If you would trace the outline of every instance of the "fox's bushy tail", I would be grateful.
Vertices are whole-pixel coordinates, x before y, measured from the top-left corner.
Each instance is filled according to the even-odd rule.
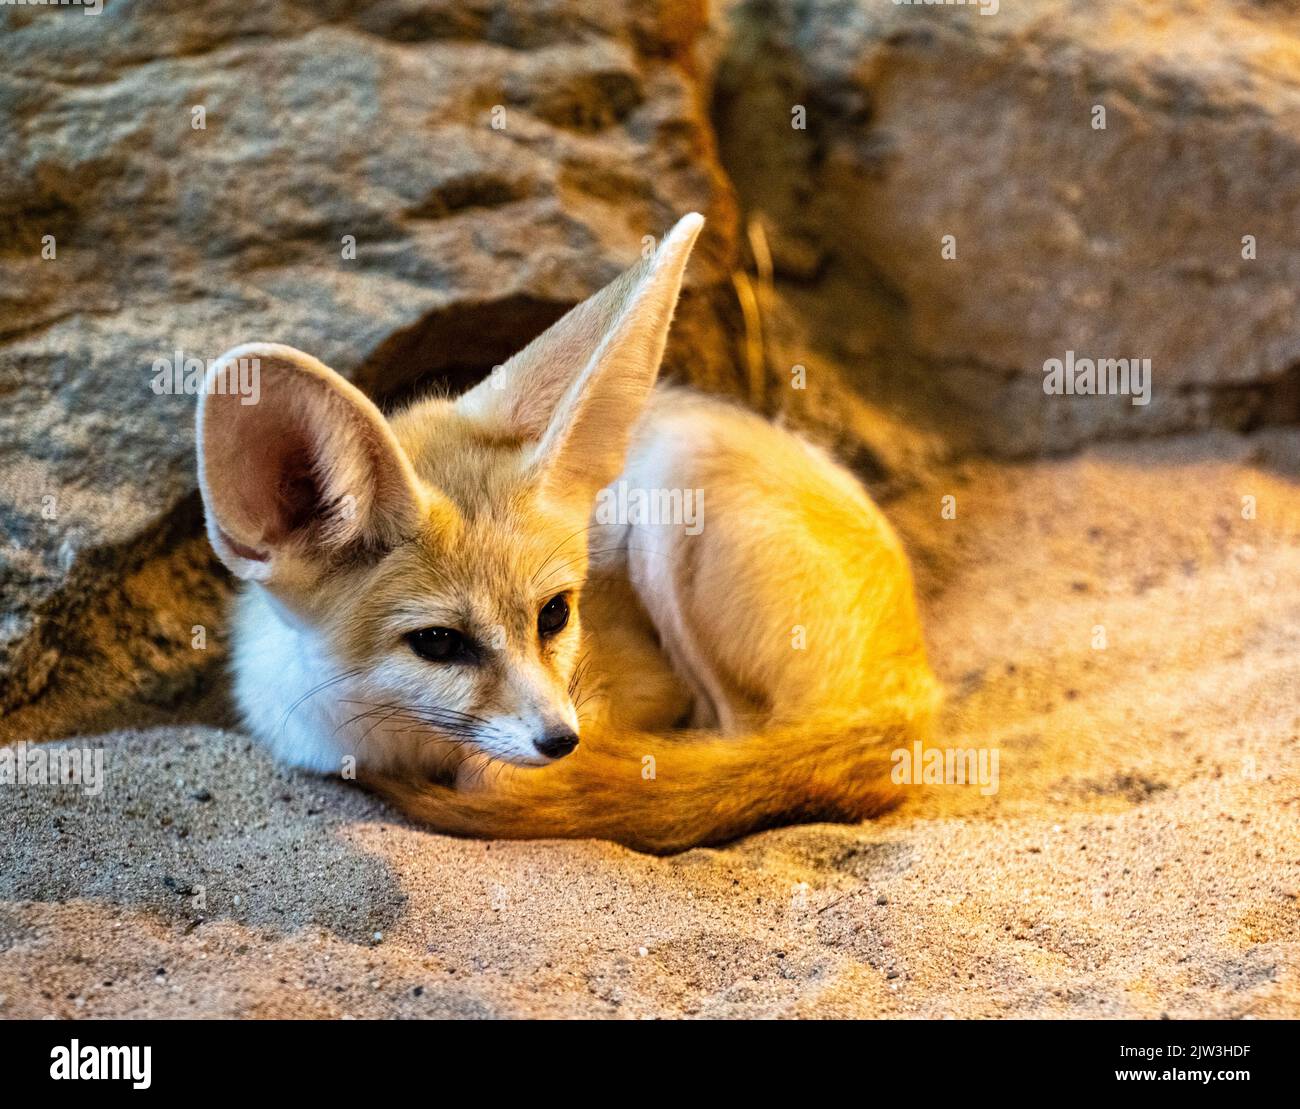
[[[891,753],[920,737],[917,720],[900,718],[894,723],[849,721],[780,725],[747,735],[726,736],[699,731],[668,734],[610,733],[587,735],[573,755],[540,769],[493,765],[468,789],[389,777],[362,775],[362,782],[381,793],[412,818],[451,834],[501,838],[603,838],[650,853],[667,853],[729,841],[747,833],[783,824],[826,820],[852,822],[874,815],[896,803],[900,790],[891,781]]]

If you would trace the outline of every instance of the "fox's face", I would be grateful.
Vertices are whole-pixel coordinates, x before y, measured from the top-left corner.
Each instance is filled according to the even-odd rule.
[[[334,699],[357,758],[431,769],[477,755],[534,766],[568,755],[581,741],[576,702],[583,666],[578,602],[587,571],[589,519],[596,493],[620,473],[634,425],[653,386],[687,256],[703,221],[683,218],[655,253],[559,321],[487,380],[454,402],[438,399],[417,403],[388,422],[359,391],[315,360],[291,348],[262,343],[236,348],[210,369],[198,416],[200,482],[212,546],[233,573],[267,591],[276,609],[320,647],[321,696]],[[253,360],[261,377],[259,403],[219,390],[227,366]]]
[[[445,764],[470,750],[521,765],[539,765],[572,752],[581,731],[575,707],[582,650],[578,603],[587,568],[587,515],[566,501],[554,502],[532,478],[528,451],[519,444],[474,441],[471,429],[447,402],[429,402],[393,422],[399,441],[408,443],[417,478],[430,492],[425,526],[376,562],[341,579],[322,609],[342,666],[359,672],[352,684],[375,709],[358,723],[374,725],[367,740],[373,745],[437,744],[398,761]]]

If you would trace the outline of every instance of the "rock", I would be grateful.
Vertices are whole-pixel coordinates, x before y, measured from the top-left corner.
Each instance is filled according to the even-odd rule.
[[[50,9],[7,7],[0,14],[0,229],[0,394],[0,711],[7,714],[0,735],[54,731],[64,710],[16,715],[82,658],[75,700],[110,703],[124,692],[164,701],[220,655],[223,582],[202,544],[195,489],[191,397],[153,392],[157,366],[212,359],[239,341],[270,338],[306,348],[383,399],[434,381],[459,386],[477,378],[629,263],[685,210],[704,210],[710,223],[692,268],[669,363],[693,379],[725,390],[734,360],[718,314],[729,309],[735,214],[692,77],[691,44],[702,22],[698,3],[680,2],[633,10],[592,1],[534,7],[502,0],[194,6],[174,0],[146,8],[110,6],[96,19]],[[156,580],[146,596],[121,604],[124,582],[143,574]],[[202,653],[190,641],[198,625],[213,639]]]
[[[432,383],[457,388],[476,379],[627,264],[684,210],[709,216],[672,334],[666,371],[788,421],[830,446],[881,494],[919,483],[961,454],[1052,454],[1100,439],[1300,420],[1300,93],[1287,62],[1300,54],[1300,17],[1267,0],[1158,0],[1139,9],[1116,1],[1025,0],[986,17],[975,7],[836,0],[725,0],[707,25],[702,0],[529,5],[513,0],[334,0],[317,5],[111,5],[96,19],[47,7],[0,7],[0,519],[0,742],[174,718],[181,701],[204,722],[222,722],[223,611],[230,586],[206,547],[194,485],[192,396],[154,392],[157,369],[209,360],[239,341],[272,338],[309,349],[388,404]],[[1045,395],[1044,364],[1070,357],[1151,359],[1151,398]]]
[[[936,430],[951,450],[982,450],[1011,455],[1061,451],[1098,438],[1154,435],[1215,424],[1241,429],[1300,418],[1300,91],[1291,62],[1300,54],[1300,16],[1264,0],[1165,0],[1140,7],[1110,0],[1080,6],[1061,0],[1006,4],[991,18],[975,7],[907,6],[852,0],[750,0],[726,5],[712,36],[715,121],[722,157],[746,206],[765,220],[785,311],[802,325],[778,360],[847,382],[849,393],[888,400],[913,428]],[[1127,396],[1047,396],[1043,364],[1069,352],[1080,358],[1151,359],[1151,404],[1135,406]],[[943,236],[953,236],[956,258],[942,257]]]

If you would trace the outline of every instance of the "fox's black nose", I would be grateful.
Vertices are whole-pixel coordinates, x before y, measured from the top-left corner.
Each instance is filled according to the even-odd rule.
[[[578,736],[566,727],[561,726],[547,732],[539,739],[535,741],[535,745],[539,752],[549,758],[557,759],[566,755],[573,751],[578,744]]]

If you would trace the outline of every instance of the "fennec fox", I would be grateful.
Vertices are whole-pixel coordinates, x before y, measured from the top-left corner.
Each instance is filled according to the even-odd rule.
[[[695,213],[680,220],[655,252],[566,316],[460,399],[423,399],[387,419],[358,389],[305,353],[272,343],[239,346],[211,368],[198,412],[199,475],[211,544],[228,569],[249,584],[236,604],[232,648],[236,696],[249,727],[281,760],[319,772],[350,769],[414,817],[448,833],[506,837],[602,837],[656,853],[715,843],[779,822],[864,818],[891,802],[890,752],[921,737],[935,702],[905,556],[891,528],[854,478],[818,449],[742,410],[688,391],[654,386],[687,259],[704,220]],[[219,376],[240,358],[260,364],[260,403],[219,391]]]

